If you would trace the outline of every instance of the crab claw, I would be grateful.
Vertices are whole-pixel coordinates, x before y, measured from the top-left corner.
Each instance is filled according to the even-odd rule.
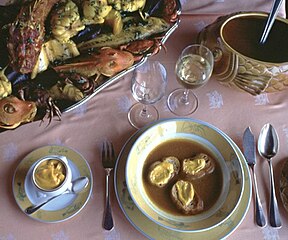
[[[47,107],[45,116],[42,119],[42,120],[40,124],[43,122],[45,117],[48,119],[48,123],[47,126],[49,126],[51,124],[52,120],[55,115],[57,116],[59,121],[61,121],[61,112],[60,110],[55,103],[54,103],[52,98],[50,96],[47,100]]]

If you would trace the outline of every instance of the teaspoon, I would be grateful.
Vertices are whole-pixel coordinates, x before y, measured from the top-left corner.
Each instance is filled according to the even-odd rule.
[[[85,177],[80,177],[72,181],[70,185],[67,190],[66,190],[60,194],[52,197],[42,203],[37,205],[33,205],[25,209],[25,213],[29,215],[35,212],[51,201],[65,194],[72,193],[77,194],[79,193],[86,188],[89,182],[89,180],[88,178],[84,176]]]
[[[270,198],[269,215],[270,224],[272,227],[279,228],[282,226],[278,207],[275,191],[274,178],[273,173],[272,158],[277,154],[279,147],[278,140],[278,136],[275,129],[274,129],[272,125],[268,123],[269,124],[265,124],[261,130],[258,141],[258,151],[261,156],[267,160],[269,164],[270,178]]]

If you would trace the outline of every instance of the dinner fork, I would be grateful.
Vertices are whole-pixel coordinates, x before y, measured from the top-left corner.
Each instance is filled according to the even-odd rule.
[[[103,141],[102,154],[102,164],[106,174],[105,199],[105,206],[103,224],[104,229],[108,230],[112,230],[114,226],[110,202],[110,191],[109,184],[110,174],[113,169],[115,165],[116,159],[114,150],[113,146],[111,142],[105,141],[104,143]]]

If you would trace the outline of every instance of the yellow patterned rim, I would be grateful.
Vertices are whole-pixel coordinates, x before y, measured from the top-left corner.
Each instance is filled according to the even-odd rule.
[[[87,176],[89,179],[89,183],[86,189],[75,197],[74,195],[73,201],[69,205],[64,207],[60,209],[53,210],[45,210],[45,208],[41,209],[34,213],[28,216],[34,219],[43,222],[52,223],[64,221],[70,219],[82,210],[88,201],[92,192],[93,179],[91,170],[88,164],[84,158],[79,153],[72,149],[64,146],[50,145],[52,146],[45,146],[37,149],[28,154],[20,163],[17,168],[14,175],[13,182],[13,193],[16,201],[21,210],[23,211],[32,204],[31,200],[28,195],[29,190],[27,188],[27,179],[26,177],[28,172],[31,167],[35,162],[37,160],[44,156],[53,154],[66,156],[75,170],[72,174],[72,180],[80,176]],[[62,199],[65,196],[61,196]]]
[[[235,149],[243,169],[244,178],[243,176],[244,184],[243,193],[238,205],[235,210],[230,216],[230,217],[214,228],[210,228],[204,231],[195,232],[183,231],[179,232],[172,229],[169,229],[157,224],[144,215],[137,207],[129,194],[125,179],[125,170],[127,157],[132,146],[136,140],[141,134],[144,131],[155,124],[152,125],[140,130],[129,139],[119,155],[115,172],[115,186],[116,194],[120,207],[127,218],[134,227],[144,235],[150,239],[164,240],[173,239],[177,239],[188,240],[192,238],[195,240],[209,239],[213,240],[225,238],[233,232],[240,224],[243,220],[248,210],[251,199],[251,180],[247,164],[243,155],[236,144],[226,135],[224,134],[225,137]],[[169,119],[163,121],[179,121],[179,119]],[[185,121],[195,121],[191,119],[181,119]]]
[[[170,121],[163,121],[154,125],[143,132],[137,139],[133,145],[129,153],[126,164],[126,182],[129,193],[137,207],[149,218],[162,226],[173,229],[177,231],[203,231],[218,225],[230,216],[239,203],[243,192],[244,181],[243,180],[243,169],[236,151],[230,143],[222,134],[220,130],[206,123],[198,121],[178,119]],[[223,175],[223,187],[219,198],[212,208],[200,214],[189,216],[175,216],[161,210],[151,202],[145,191],[142,179],[144,162],[148,154],[154,149],[162,143],[170,139],[174,139],[179,138],[187,139],[205,146],[214,154],[221,167]]]
[[[286,160],[283,165],[281,173],[280,182],[280,196],[284,207],[287,212],[288,212],[288,160]]]

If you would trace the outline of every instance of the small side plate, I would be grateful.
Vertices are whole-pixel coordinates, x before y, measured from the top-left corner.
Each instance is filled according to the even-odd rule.
[[[72,180],[73,180],[80,176],[87,176],[89,179],[89,184],[86,190],[77,195],[69,194],[64,195],[48,204],[44,207],[33,214],[28,216],[34,219],[43,222],[51,223],[64,221],[70,219],[82,210],[90,198],[92,191],[93,179],[91,170],[86,160],[76,151],[64,146],[45,146],[37,149],[28,154],[19,164],[15,172],[13,180],[13,193],[16,201],[23,213],[25,209],[33,204],[36,204],[45,200],[45,196],[40,196],[29,180],[31,177],[31,168],[36,160],[44,156],[54,154],[66,156],[69,160],[69,164],[72,170]]]

